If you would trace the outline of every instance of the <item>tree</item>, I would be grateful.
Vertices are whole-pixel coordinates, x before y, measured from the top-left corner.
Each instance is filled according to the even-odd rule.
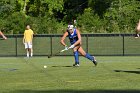
[[[140,16],[138,15],[140,15],[140,11],[139,6],[140,6],[140,2],[135,0],[114,0],[111,4],[110,8],[108,10],[105,14],[105,16],[104,14],[105,18],[111,22],[112,22],[118,25],[119,26],[119,30],[120,32],[124,32],[129,31],[129,32],[133,29],[134,29],[135,24],[137,20],[138,20]],[[112,25],[111,23],[110,25]],[[127,30],[124,30],[125,29]]]
[[[90,33],[94,32],[95,33],[102,33],[106,32],[111,33],[123,33],[135,31],[134,30],[137,22],[140,17],[140,0],[0,0],[0,29],[5,28],[7,32],[7,33],[11,33],[12,30],[14,34],[15,33],[23,33],[22,31],[26,28],[24,27],[26,23],[30,23],[31,24],[33,28],[31,28],[37,32],[35,33],[47,33],[52,34],[59,33],[63,32],[61,30],[66,27],[67,24],[74,19],[77,19],[77,22],[79,27],[83,32]]]
[[[78,18],[78,25],[81,27],[81,31],[85,33],[90,33],[88,32],[93,33],[99,32],[97,33],[101,32],[99,30],[104,22],[100,20],[99,16],[96,14],[94,14],[91,8],[86,8],[88,9],[85,9],[84,13],[80,16]]]
[[[88,0],[64,0],[64,8],[63,13],[62,17],[63,15],[63,20],[67,22],[68,24],[68,22],[73,20],[74,19],[75,19],[80,15],[84,13],[85,8],[88,8]]]
[[[14,11],[13,12],[14,6],[14,0],[4,0],[0,1],[0,17],[3,18],[4,18],[12,14]]]
[[[102,17],[103,19],[104,13],[106,13],[107,9],[111,6],[111,2],[114,0],[89,0],[88,4],[91,9],[94,10],[95,13],[98,14],[98,15],[101,19]]]
[[[63,10],[63,0],[31,0],[28,5],[28,13],[29,15],[38,17],[39,16],[45,16],[47,14],[51,15],[49,16],[54,16],[55,12],[62,12]]]
[[[27,4],[31,1],[27,0],[17,0],[17,2],[20,6],[20,12],[23,12],[25,15],[26,13],[27,8],[26,10]]]
[[[52,11],[58,11],[56,12],[64,10],[63,9],[63,0],[44,0],[46,4],[47,2],[48,6],[49,11],[48,11],[50,15],[53,15],[55,13]]]

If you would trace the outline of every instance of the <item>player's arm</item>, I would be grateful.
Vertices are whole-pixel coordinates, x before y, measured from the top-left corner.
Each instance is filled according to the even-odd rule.
[[[79,30],[77,28],[76,30],[76,34],[77,32],[78,39],[74,44],[74,46],[79,45],[77,44],[81,44],[81,34]]]
[[[68,36],[68,32],[66,31],[63,35],[60,42],[63,46],[67,46],[64,41],[67,36]]]

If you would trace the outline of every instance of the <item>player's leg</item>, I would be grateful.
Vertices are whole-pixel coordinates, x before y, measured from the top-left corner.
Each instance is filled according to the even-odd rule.
[[[81,55],[92,61],[95,65],[96,67],[97,63],[94,56],[92,56],[84,51],[82,47],[81,46],[78,50]]]
[[[28,58],[29,56],[29,48],[26,48],[27,56]]]
[[[31,58],[33,55],[33,48],[31,48]]]
[[[29,50],[28,43],[24,43],[26,51],[26,56],[29,57]]]
[[[30,42],[28,42],[29,54],[32,58],[33,54],[32,51],[33,53],[32,47],[32,43]]]
[[[29,48],[29,56],[32,57],[33,56],[32,53],[32,48]]]
[[[139,36],[139,29],[136,29],[135,39],[136,38],[140,37]]]
[[[73,48],[73,51],[75,60],[75,64],[72,65],[74,66],[79,66],[79,52],[77,51],[79,47],[80,46],[75,46],[77,47]]]

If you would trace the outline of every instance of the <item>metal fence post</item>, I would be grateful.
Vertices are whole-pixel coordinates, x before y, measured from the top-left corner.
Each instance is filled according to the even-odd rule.
[[[89,48],[88,43],[88,33],[86,36],[86,51],[88,54],[88,48],[89,50],[88,46]]]
[[[125,44],[124,37],[125,35],[123,33],[122,37],[123,35],[123,56],[125,56],[125,47],[124,42]]]
[[[17,58],[17,35],[15,35],[15,45],[16,55],[15,55]]]
[[[50,36],[50,46],[51,54],[51,56],[53,51],[52,50],[52,36]]]

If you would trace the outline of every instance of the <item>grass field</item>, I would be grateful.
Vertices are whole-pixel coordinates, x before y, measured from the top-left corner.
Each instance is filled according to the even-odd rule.
[[[84,93],[140,93],[140,65],[139,56],[135,57],[131,56],[125,57],[101,57],[99,56],[95,58],[97,59],[99,63],[97,67],[96,67],[88,60],[82,57],[80,57],[80,63],[81,61],[80,67],[72,67],[72,65],[74,61],[73,57],[55,57],[50,59],[43,57],[34,57],[27,60],[26,58],[18,57],[5,57],[0,58],[0,93],[79,93],[77,92]],[[48,68],[43,68],[44,65],[48,66],[46,67]]]

